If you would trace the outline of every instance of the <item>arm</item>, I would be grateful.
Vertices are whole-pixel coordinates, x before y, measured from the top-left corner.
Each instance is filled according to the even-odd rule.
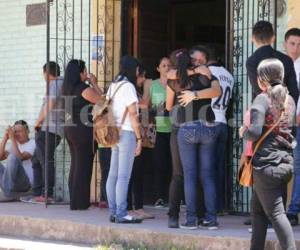
[[[40,128],[42,125],[47,116],[48,110],[49,112],[54,109],[55,105],[55,100],[53,99],[49,99],[48,103],[47,101],[46,103],[39,114],[39,115],[35,124],[35,128]]]
[[[139,117],[136,106],[136,103],[133,103],[127,107],[130,120],[132,126],[134,130],[135,135],[137,139],[137,141],[136,156],[140,154],[142,149],[142,140],[140,126]]]
[[[242,135],[245,139],[249,140],[254,141],[258,140],[262,134],[263,127],[265,123],[265,115],[268,108],[268,102],[266,97],[262,95],[258,95],[255,99],[250,109],[250,126],[245,129]]]
[[[180,105],[185,106],[186,106],[191,102],[194,100],[199,99],[209,99],[220,96],[221,94],[221,88],[218,80],[213,80],[211,83],[211,87],[206,89],[194,92],[190,91],[182,91],[182,93],[179,97],[179,101]]]
[[[150,105],[150,90],[152,82],[152,80],[150,79],[146,79],[145,83],[144,81],[143,92],[142,103],[147,109]],[[143,108],[145,108],[143,107],[141,107]]]
[[[0,145],[0,161],[5,160],[7,158],[8,154],[8,153],[5,149],[5,147],[7,143],[8,139],[8,135],[7,131],[6,131],[3,139],[1,140]]]
[[[93,104],[95,104],[103,97],[93,88],[89,87],[85,89],[82,93],[82,97],[88,101]]]
[[[171,111],[172,111],[174,105],[175,93],[167,84],[166,93],[166,110]]]

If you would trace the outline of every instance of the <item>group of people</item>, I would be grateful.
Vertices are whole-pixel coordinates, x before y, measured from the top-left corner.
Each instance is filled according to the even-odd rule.
[[[0,163],[0,186],[5,197],[9,199],[22,196],[21,200],[27,202],[52,202],[53,198],[55,163],[54,158],[55,151],[64,135],[68,143],[71,156],[71,163],[69,179],[70,210],[84,210],[90,208],[90,186],[95,152],[98,147],[101,170],[101,189],[100,206],[109,207],[110,215],[109,220],[113,223],[139,223],[154,216],[143,210],[143,193],[145,160],[150,150],[153,155],[154,181],[156,189],[156,206],[168,205],[168,227],[173,228],[195,229],[199,227],[211,230],[218,229],[217,213],[224,211],[225,191],[225,161],[228,132],[226,112],[233,94],[234,80],[229,71],[224,68],[220,62],[213,46],[196,46],[189,49],[174,50],[169,57],[160,58],[157,68],[160,78],[155,80],[146,79],[146,69],[135,57],[127,56],[121,57],[119,73],[105,92],[98,87],[96,77],[88,72],[84,61],[72,59],[66,67],[64,78],[60,78],[60,67],[54,62],[50,62],[43,66],[44,76],[49,88],[49,95],[45,97],[42,108],[35,125],[35,140],[29,139],[29,129],[25,120],[17,121],[13,127],[8,127],[0,145],[0,160],[8,160],[5,167]],[[268,225],[273,226],[283,249],[296,249],[291,226],[299,223],[297,215],[300,211],[300,178],[299,143],[297,146],[292,132],[295,114],[299,112],[300,50],[300,30],[295,27],[286,33],[285,41],[286,55],[272,48],[275,37],[272,25],[266,21],[260,21],[253,27],[253,41],[257,50],[247,61],[246,67],[254,95],[253,102],[248,111],[243,125],[240,129],[240,136],[248,140],[249,149],[247,155],[253,158],[254,189],[252,199],[252,234],[251,249],[263,249]],[[120,129],[119,143],[110,149],[96,144],[93,134],[92,107],[104,97],[108,99],[112,98],[112,110],[116,124]],[[291,203],[286,216],[285,211],[287,183],[294,172],[295,176]],[[184,223],[179,224],[180,206],[183,200],[186,205],[186,217]],[[298,126],[296,138],[300,144],[300,131]],[[24,193],[32,190],[32,194],[24,197]],[[252,152],[259,141],[259,148]],[[11,141],[11,146],[7,146],[7,141]],[[46,158],[48,167],[44,167]],[[297,125],[300,120],[297,115]]]

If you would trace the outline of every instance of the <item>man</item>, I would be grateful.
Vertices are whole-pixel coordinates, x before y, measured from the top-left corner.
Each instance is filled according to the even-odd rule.
[[[294,151],[294,181],[293,186],[292,197],[291,202],[288,209],[287,216],[292,226],[298,225],[298,214],[300,211],[300,103],[298,99],[297,112],[297,138],[296,136],[297,141],[297,145]],[[300,89],[300,29],[296,28],[292,28],[286,32],[285,37],[285,48],[288,56],[293,60],[298,84],[298,89]]]
[[[17,199],[19,198],[21,194],[30,191],[31,187],[33,183],[33,173],[31,160],[35,150],[35,144],[34,140],[29,139],[29,130],[28,126],[26,122],[22,120],[16,121],[13,127],[8,127],[2,140],[0,144],[0,161],[6,160],[7,160],[6,167],[0,162],[0,185],[1,201],[5,201]],[[9,147],[7,144],[9,140],[11,144]]]
[[[49,98],[45,97],[39,115],[35,124],[36,136],[35,135],[36,147],[35,158],[33,162],[34,180],[34,185],[33,189],[34,197],[22,197],[21,200],[25,202],[29,202],[36,203],[45,202],[46,191],[47,193],[49,202],[53,202],[53,194],[55,178],[55,166],[54,157],[56,148],[59,144],[63,135],[64,112],[63,111],[63,100],[61,94],[63,79],[60,75],[60,68],[58,64],[54,62],[49,62],[43,66],[43,73],[46,84],[49,84]],[[45,191],[45,161],[48,160],[48,170],[47,174],[48,178],[48,189]],[[49,131],[48,140],[48,159],[46,159],[46,134],[47,126]]]
[[[271,23],[266,21],[259,21],[253,26],[252,40],[255,45],[257,49],[247,60],[246,64],[248,76],[253,89],[253,98],[258,95],[261,91],[258,85],[257,80],[257,68],[260,62],[265,59],[272,58],[277,58],[283,63],[285,72],[284,81],[288,89],[290,94],[293,98],[296,104],[297,103],[299,95],[297,84],[296,76],[292,59],[288,56],[278,51],[274,50],[271,46],[275,40],[275,34]]]

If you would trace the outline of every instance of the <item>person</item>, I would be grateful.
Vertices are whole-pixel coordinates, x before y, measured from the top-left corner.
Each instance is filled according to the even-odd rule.
[[[135,157],[131,176],[129,184],[127,201],[128,203],[128,213],[133,216],[143,219],[152,219],[155,217],[151,214],[146,212],[143,207],[144,203],[144,186],[145,162],[150,161],[149,156],[149,152],[150,148],[147,148],[143,143],[141,154]],[[137,94],[139,101],[140,122],[142,129],[147,128],[150,122],[148,112],[148,108],[150,96],[150,89],[152,80],[146,78],[146,70],[141,63],[138,68],[137,87]]]
[[[91,105],[96,103],[100,100],[102,91],[98,88],[97,81],[94,75],[90,74],[88,75],[85,62],[81,60],[72,59],[68,64],[65,71],[65,75],[62,87],[62,93],[65,99],[65,109],[66,117],[64,133],[70,149],[71,157],[71,162],[69,178],[70,210],[85,210],[89,208],[90,204],[90,186],[92,174],[94,154],[96,147],[93,137],[93,131],[91,111],[92,106]]]
[[[170,146],[171,124],[169,114],[165,108],[166,93],[167,77],[167,73],[170,67],[170,61],[166,56],[160,59],[157,69],[160,75],[160,78],[153,81],[150,88],[150,96],[151,108],[155,110],[156,116],[155,115],[156,133],[156,141],[154,149],[154,164],[155,168],[154,177],[156,196],[156,200],[154,206],[158,208],[163,207],[167,204],[168,200],[168,192],[171,176],[172,166],[171,157]]]
[[[299,92],[297,86],[296,76],[292,59],[288,56],[276,50],[271,47],[275,40],[275,35],[274,30],[271,23],[267,21],[259,21],[253,26],[252,36],[252,40],[257,50],[247,59],[246,64],[247,72],[251,84],[253,89],[253,99],[262,92],[261,91],[258,85],[257,78],[257,68],[260,62],[265,59],[272,58],[277,58],[283,63],[284,67],[284,84],[286,84],[289,91],[296,104],[299,96]]]
[[[120,71],[114,82],[112,82],[107,93],[107,98],[111,98],[113,95],[112,105],[113,113],[118,127],[120,127],[120,139],[117,145],[112,148],[111,164],[107,181],[106,188],[110,212],[109,222],[124,223],[139,223],[143,221],[139,218],[136,218],[132,216],[128,215],[127,206],[128,187],[135,156],[140,155],[142,147],[142,141],[139,121],[138,116],[138,99],[136,91],[136,87],[139,62],[134,58],[130,56],[125,56],[121,58],[120,65]]]
[[[290,179],[292,175],[292,169],[293,163],[292,150],[295,143],[291,131],[293,124],[295,109],[295,104],[293,98],[288,94],[288,90],[283,83],[284,75],[284,67],[281,61],[274,58],[263,60],[258,66],[257,73],[258,79],[257,81],[262,93],[256,96],[250,109],[250,126],[242,126],[240,129],[240,136],[248,140],[253,141],[255,145],[261,137],[276,124],[276,127],[265,138],[254,155],[252,160],[253,168],[253,178],[254,186],[251,206],[252,214],[252,230],[251,249],[260,250],[264,250],[267,228],[270,220],[278,238],[282,249],[286,249],[291,250],[296,249],[293,231],[285,213],[283,202],[283,190]]]
[[[60,66],[55,62],[50,61],[43,66],[43,73],[46,84],[49,84],[49,98],[45,96],[40,112],[35,124],[35,128],[36,134],[35,133],[36,150],[33,161],[33,171],[34,177],[33,196],[21,197],[21,201],[35,203],[45,202],[46,192],[47,194],[47,202],[53,202],[54,187],[55,179],[55,151],[60,142],[63,135],[64,112],[63,111],[63,99],[61,95],[61,90],[63,82],[63,78],[60,75]],[[46,149],[46,133],[48,127],[48,170],[47,175],[48,187],[46,191],[45,187],[45,171]]]
[[[33,175],[32,164],[31,160],[35,150],[35,142],[33,139],[29,139],[29,128],[27,123],[23,120],[19,120],[14,123],[13,127],[8,127],[0,144],[0,160],[1,161],[7,160],[6,167],[0,162],[0,190],[1,201],[5,201],[18,199],[22,195],[30,191],[33,184]],[[10,141],[11,145],[8,145],[8,141]]]
[[[215,172],[213,166],[214,163],[213,158],[215,144],[216,132],[214,121],[214,115],[210,106],[212,98],[220,95],[220,87],[218,82],[213,76],[212,81],[203,75],[195,75],[189,78],[187,70],[190,66],[190,57],[187,50],[183,49],[172,52],[170,57],[172,64],[177,70],[178,80],[168,82],[166,107],[168,111],[173,109],[172,116],[172,122],[177,123],[180,127],[178,133],[178,139],[179,153],[183,168],[184,182],[184,192],[187,209],[186,214],[186,222],[180,225],[181,228],[188,229],[198,229],[197,212],[197,178],[201,178],[201,182],[203,186],[206,211],[205,219],[200,224],[201,227],[212,230],[218,228],[218,224],[216,214],[216,203]],[[190,91],[193,95],[193,99],[188,102],[182,101],[180,97],[181,93],[185,93],[185,91]],[[181,106],[173,107],[175,98]]]
[[[296,122],[297,126],[297,130],[296,135],[297,145],[294,151],[294,179],[292,193],[291,202],[288,208],[287,212],[287,216],[292,226],[298,225],[298,214],[300,211],[300,103],[298,99],[297,110],[296,112],[297,116]],[[292,28],[286,32],[285,37],[285,48],[287,55],[293,60],[298,86],[299,91],[300,89],[300,29],[296,28]]]

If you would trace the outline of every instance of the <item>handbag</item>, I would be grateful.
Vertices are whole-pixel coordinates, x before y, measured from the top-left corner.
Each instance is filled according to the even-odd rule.
[[[255,154],[262,143],[265,139],[279,124],[281,120],[283,111],[280,116],[280,117],[277,122],[262,135],[256,144],[253,153],[254,154],[250,157],[245,155],[244,151],[241,156],[237,178],[238,176],[238,181],[240,185],[245,187],[249,187],[253,185],[253,168],[252,161]]]

